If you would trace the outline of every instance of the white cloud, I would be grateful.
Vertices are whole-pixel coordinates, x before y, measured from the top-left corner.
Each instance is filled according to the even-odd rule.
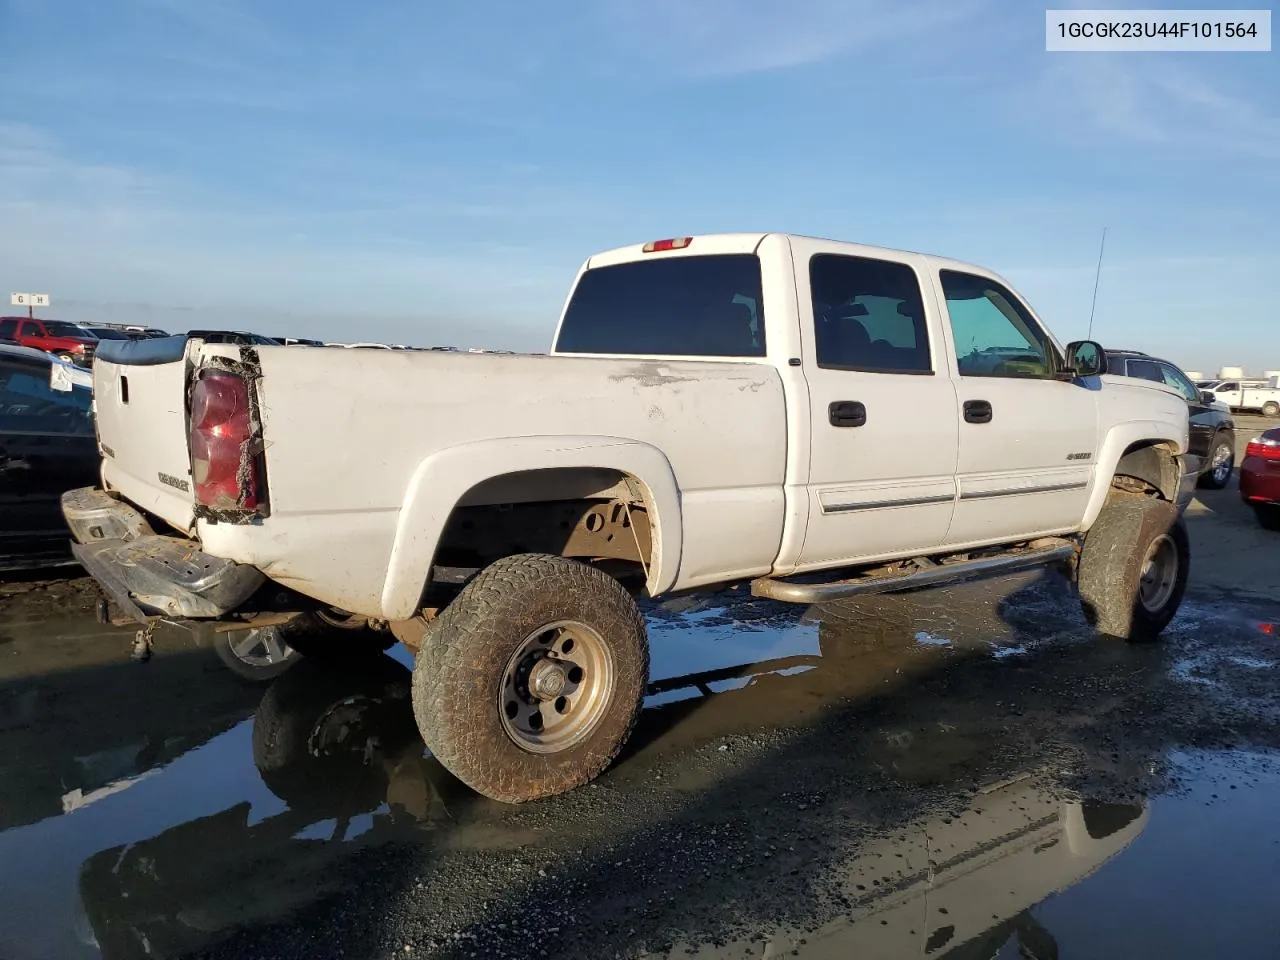
[[[1215,74],[1168,54],[1141,55],[1093,53],[1054,55],[1036,87],[1018,96],[1024,116],[1074,138],[1084,137],[1102,145],[1109,143],[1188,146],[1245,158],[1280,158],[1280,117],[1264,108],[1262,91],[1242,90],[1243,81],[1221,69]]]
[[[970,18],[987,4],[978,0],[924,0],[907,4],[893,0],[649,0],[640,4],[630,0],[616,0],[606,7],[605,23],[613,28],[617,44],[669,64],[680,73],[703,76],[741,74],[791,67],[822,61],[853,49],[935,32]]]

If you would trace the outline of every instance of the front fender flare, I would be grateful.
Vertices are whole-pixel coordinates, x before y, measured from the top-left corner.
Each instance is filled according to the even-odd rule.
[[[475,485],[495,477],[524,471],[558,468],[592,468],[617,470],[634,478],[640,486],[650,520],[653,548],[646,587],[651,596],[666,591],[675,583],[682,550],[682,522],[680,496],[674,472],[666,456],[655,446],[626,438],[564,435],[489,439],[438,450],[421,462],[411,478],[401,507],[381,598],[382,613],[389,620],[403,620],[415,616],[444,527],[455,506]]]
[[[1110,429],[1101,446],[1097,460],[1094,483],[1082,522],[1082,529],[1087,531],[1097,519],[1110,493],[1112,480],[1125,451],[1132,445],[1145,442],[1172,446],[1180,476],[1174,480],[1175,488],[1184,474],[1188,440],[1186,433],[1177,434],[1169,424],[1154,420],[1143,420],[1117,424]],[[1166,491],[1172,494],[1171,500],[1177,498],[1180,490]]]

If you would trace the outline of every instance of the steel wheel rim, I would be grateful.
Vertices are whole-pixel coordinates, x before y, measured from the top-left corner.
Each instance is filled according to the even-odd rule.
[[[288,659],[294,652],[283,639],[277,626],[271,626],[251,628],[238,640],[228,640],[228,646],[233,656],[242,663],[254,667],[268,667],[276,665]]]
[[[1230,475],[1232,463],[1232,449],[1225,444],[1218,447],[1214,455],[1212,471],[1215,482],[1224,483]]]
[[[531,753],[548,754],[565,751],[588,737],[608,710],[617,680],[611,651],[597,630],[579,621],[559,621],[537,628],[520,643],[504,667],[497,705],[499,718],[507,735],[521,748]]]
[[[1155,539],[1149,547],[1144,560],[1139,583],[1139,599],[1145,610],[1154,613],[1160,612],[1169,601],[1176,587],[1179,565],[1177,550],[1172,538],[1165,534]]]

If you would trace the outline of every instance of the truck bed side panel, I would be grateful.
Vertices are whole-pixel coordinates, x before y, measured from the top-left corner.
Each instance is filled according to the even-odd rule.
[[[272,578],[345,609],[367,612],[378,605],[400,510],[416,467],[431,453],[455,445],[506,437],[573,435],[619,436],[651,444],[667,454],[681,490],[684,544],[677,588],[713,581],[731,570],[744,577],[768,572],[776,556],[782,531],[786,428],[782,383],[774,367],[761,363],[682,361],[666,362],[571,357],[437,354],[382,351],[341,351],[298,347],[257,348],[263,375],[259,388],[272,513],[260,528],[200,524],[201,538],[214,553],[257,565]]]

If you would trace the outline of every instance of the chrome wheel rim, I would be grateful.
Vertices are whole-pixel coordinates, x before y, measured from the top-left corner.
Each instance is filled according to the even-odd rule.
[[[1179,563],[1178,553],[1172,538],[1165,534],[1155,539],[1149,547],[1144,560],[1139,583],[1139,598],[1142,605],[1148,612],[1158,613],[1167,605],[1176,587]]]
[[[1233,453],[1230,447],[1224,444],[1216,449],[1212,463],[1212,474],[1215,481],[1224,484],[1231,474],[1232,467]]]
[[[613,659],[601,635],[593,628],[578,621],[560,621],[542,626],[527,636],[508,660],[498,695],[497,710],[505,732],[519,747],[531,753],[548,754],[566,750],[587,738],[607,711],[616,683]]]
[[[290,658],[294,652],[283,639],[277,625],[247,629],[239,638],[228,640],[228,646],[233,656],[241,662],[253,667],[267,667],[276,665]]]

